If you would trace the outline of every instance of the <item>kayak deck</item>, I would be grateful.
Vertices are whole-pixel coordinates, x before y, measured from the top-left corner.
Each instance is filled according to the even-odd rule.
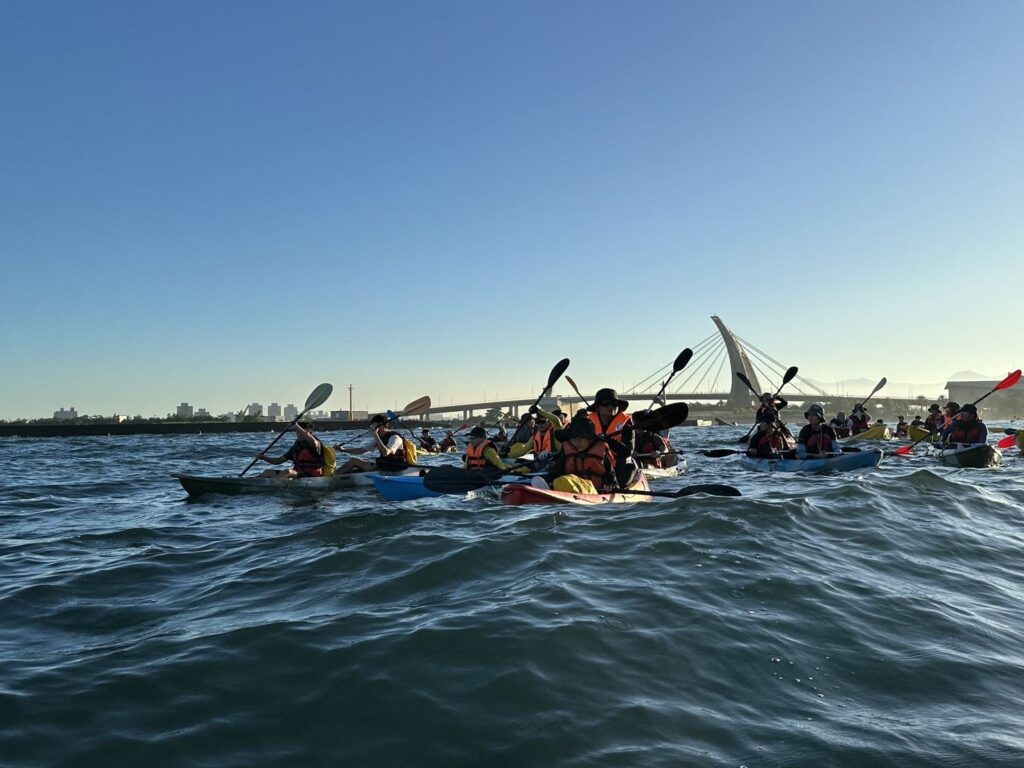
[[[649,490],[649,485],[645,476],[641,474],[639,480],[623,492],[588,494],[537,488],[528,484],[507,484],[501,488],[501,502],[508,505],[551,504],[597,505],[612,503],[632,503],[652,501],[652,497],[644,494],[630,494],[630,490]]]

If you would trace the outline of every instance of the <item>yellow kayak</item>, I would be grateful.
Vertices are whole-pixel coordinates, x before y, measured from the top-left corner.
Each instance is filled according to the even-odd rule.
[[[1024,430],[1016,432],[1016,444],[1024,455]]]
[[[865,431],[846,439],[844,442],[849,443],[868,440],[893,440],[892,431],[885,425],[879,426],[874,426]]]
[[[936,434],[929,435],[929,430],[923,427],[912,425],[909,426],[909,438],[913,441],[922,440],[926,442],[934,442],[937,436]]]

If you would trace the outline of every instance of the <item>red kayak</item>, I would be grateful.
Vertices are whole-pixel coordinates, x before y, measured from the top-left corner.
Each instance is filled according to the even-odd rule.
[[[628,490],[650,490],[647,478],[641,474],[639,480],[624,492],[587,494],[536,488],[528,484],[505,484],[501,490],[501,502],[508,505],[543,504],[569,504],[592,505],[612,503],[632,503],[653,501],[650,495],[632,494]]]

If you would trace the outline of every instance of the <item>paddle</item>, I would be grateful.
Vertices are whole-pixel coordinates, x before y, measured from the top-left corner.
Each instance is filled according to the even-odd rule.
[[[1010,435],[998,441],[997,446],[1001,449],[1009,448],[1013,446],[1016,442],[1016,434]]]
[[[1020,381],[1022,374],[1021,370],[1019,369],[1010,374],[988,392],[973,402],[973,406],[980,402],[995,392],[1013,387]],[[910,445],[895,450],[891,455],[904,456],[908,456],[919,443],[927,439],[932,435],[939,431],[938,427],[934,427],[927,434]]]
[[[508,484],[492,477],[481,476],[481,471],[464,469],[456,467],[438,467],[428,471],[424,477],[424,487],[435,492],[449,494],[460,494],[490,486],[502,486]],[[741,496],[740,491],[734,487],[715,484],[690,485],[673,492],[630,490],[621,493],[653,496],[665,498],[679,498],[699,493],[723,496]]]
[[[589,409],[591,405],[581,393],[579,389],[574,381],[571,377],[567,376],[565,378],[572,388]]]
[[[867,402],[882,388],[886,385],[887,381],[887,377],[882,377],[882,378],[868,396],[862,401],[861,405],[866,406]]]
[[[562,376],[571,363],[569,357],[561,360],[552,368],[548,378],[546,386],[538,396],[534,403],[528,410],[532,410],[537,407],[545,395],[550,393],[558,379]]]
[[[400,413],[389,416],[385,423],[398,419],[404,416],[412,416],[421,414],[426,411],[431,407],[431,400],[429,396],[423,396],[407,404]],[[337,450],[343,450],[344,446],[363,436],[359,435],[335,446]]]
[[[308,397],[305,403],[304,408],[274,440],[260,454],[264,454],[272,448],[280,439],[285,434],[310,410],[319,406],[325,402],[330,396],[333,390],[333,386],[328,383],[322,383],[313,390]],[[258,456],[240,473],[239,477],[244,476],[259,460]]]
[[[796,376],[798,371],[798,367],[792,366],[786,371],[778,389],[772,397],[776,397],[780,393],[782,388]],[[747,376],[741,371],[736,371],[737,378],[741,380],[755,396],[760,397],[760,393],[755,390],[751,384]],[[741,438],[736,442],[749,442],[751,434],[757,426],[756,420],[745,437]]]
[[[686,348],[679,353],[673,363],[673,369],[667,379],[663,382],[659,391],[652,401],[652,407],[660,402],[660,400],[672,378],[685,367],[693,356],[693,352],[691,348]]]
[[[655,410],[642,412],[633,415],[633,425],[636,430],[642,430],[652,432],[658,432],[673,428],[685,422],[689,413],[688,405],[682,402],[671,404]]]

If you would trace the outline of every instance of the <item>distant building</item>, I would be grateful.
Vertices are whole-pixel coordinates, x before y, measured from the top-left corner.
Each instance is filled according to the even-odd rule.
[[[199,408],[196,412],[197,417],[209,419],[210,418],[210,414],[207,409],[203,408]]]
[[[294,404],[289,404],[284,407],[283,416],[285,421],[290,421],[297,417],[299,412],[297,408]]]
[[[951,381],[946,383],[945,387],[948,393],[948,399],[962,404],[975,401],[990,391],[1000,381]],[[1006,391],[1014,391],[1014,387]]]
[[[176,417],[183,419],[189,419],[193,417],[195,408],[186,402],[182,402],[176,409]]]
[[[368,420],[369,416],[368,411],[357,411],[340,410],[336,411],[332,411],[330,416],[332,420],[349,421],[363,421]]]
[[[270,421],[280,421],[282,414],[282,409],[280,405],[273,401],[267,408],[267,419]]]
[[[259,416],[263,413],[263,408],[262,404],[256,403],[252,403],[247,406],[244,412],[244,416]]]
[[[59,410],[54,412],[53,417],[54,420],[72,420],[78,418],[78,413],[74,407],[70,407],[66,409],[62,408]]]

